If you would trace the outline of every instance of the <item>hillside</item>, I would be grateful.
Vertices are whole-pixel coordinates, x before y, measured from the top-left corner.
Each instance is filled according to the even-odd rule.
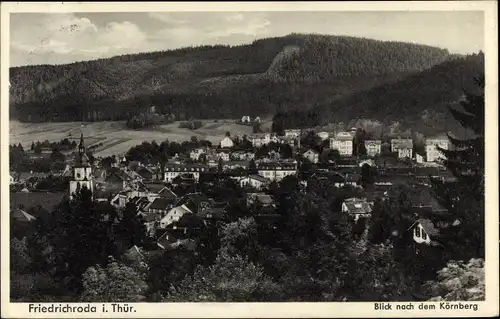
[[[139,109],[155,104],[161,112],[175,114],[178,120],[194,117],[200,118],[237,117],[244,115],[260,115],[273,114],[276,110],[310,108],[347,95],[387,83],[392,83],[416,72],[422,71],[451,58],[447,50],[415,44],[379,41],[359,38],[315,35],[292,34],[288,36],[258,40],[248,45],[232,46],[208,46],[122,56],[106,59],[55,66],[42,65],[10,68],[10,103],[11,117],[24,121],[78,121],[125,120]]]
[[[429,69],[407,77],[397,82],[381,85],[357,94],[343,97],[317,107],[318,111],[326,121],[342,121],[347,122],[355,118],[368,118],[385,122],[398,121],[404,126],[423,132],[433,128],[439,130],[456,128],[456,123],[452,120],[447,108],[449,106],[456,107],[463,94],[463,90],[469,90],[474,88],[474,78],[484,72],[484,54],[480,54],[459,58],[444,62]]]

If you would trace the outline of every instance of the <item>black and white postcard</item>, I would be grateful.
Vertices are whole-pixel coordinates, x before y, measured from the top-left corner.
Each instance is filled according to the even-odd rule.
[[[498,122],[497,3],[493,1],[386,2],[239,2],[2,3],[1,170],[2,318],[26,318],[339,317],[475,317],[499,315],[498,247]]]

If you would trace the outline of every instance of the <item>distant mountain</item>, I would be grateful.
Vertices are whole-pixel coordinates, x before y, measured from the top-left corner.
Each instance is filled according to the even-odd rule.
[[[207,46],[121,56],[106,59],[55,66],[45,65],[10,68],[10,105],[11,117],[24,121],[75,121],[123,120],[152,104],[162,113],[176,114],[177,119],[234,117],[273,114],[278,110],[316,108],[327,105],[334,100],[347,101],[358,93],[374,88],[394,85],[408,76],[423,71],[454,58],[447,50],[421,45],[397,42],[386,42],[360,38],[337,36],[293,34],[288,36],[258,40],[249,45],[231,46]]]

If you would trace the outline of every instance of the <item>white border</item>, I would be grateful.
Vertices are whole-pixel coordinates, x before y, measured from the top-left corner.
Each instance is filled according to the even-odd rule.
[[[493,316],[499,314],[498,271],[499,267],[498,206],[498,126],[498,65],[497,5],[496,1],[436,1],[416,2],[397,1],[393,2],[299,2],[223,3],[187,2],[157,3],[139,2],[115,3],[1,3],[1,10],[1,89],[1,191],[1,228],[2,248],[1,299],[1,317],[40,318],[40,314],[28,313],[26,304],[14,304],[9,302],[9,251],[8,247],[9,221],[8,149],[9,141],[8,103],[9,33],[9,12],[125,12],[178,11],[367,11],[398,11],[402,10],[421,11],[479,10],[485,13],[485,30],[486,106],[486,132],[485,136],[487,157],[486,166],[486,301],[478,303],[480,310],[476,312],[455,310],[451,311],[439,310],[439,303],[436,303],[438,310],[430,311],[373,311],[373,303],[178,303],[144,303],[134,304],[137,311],[132,313],[67,314],[63,313],[46,315],[43,317],[60,318],[74,317],[83,318],[101,317],[110,318],[164,318],[171,317],[178,318],[197,317],[216,318],[231,317],[256,318],[275,317],[413,317],[432,316],[436,317],[481,316]],[[391,305],[403,304],[395,302]],[[99,309],[101,304],[97,303]]]

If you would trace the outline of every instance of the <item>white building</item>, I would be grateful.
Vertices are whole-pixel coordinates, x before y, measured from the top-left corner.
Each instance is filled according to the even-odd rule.
[[[310,149],[308,150],[302,154],[302,157],[309,160],[312,163],[318,163],[319,161],[319,153],[314,150]]]
[[[411,139],[392,139],[391,142],[391,152],[397,152],[398,154],[398,158],[412,158],[413,156],[413,140]]]
[[[445,157],[438,149],[438,147],[447,150],[449,149],[450,143],[447,137],[433,137],[435,138],[430,138],[426,140],[426,146],[427,162],[435,162],[446,158]]]
[[[250,175],[248,176],[242,177],[239,181],[241,187],[249,186],[254,188],[258,190],[260,190],[266,186],[270,184],[271,181],[268,179],[259,175]]]
[[[195,148],[197,149],[193,149],[190,153],[190,158],[193,160],[199,160],[201,155],[204,154],[206,154],[206,152],[204,148]]]
[[[356,222],[360,218],[367,218],[371,217],[372,205],[364,199],[356,198],[350,198],[345,200],[342,204],[342,212],[348,213],[349,215],[353,217]]]
[[[328,139],[330,135],[328,132],[318,132],[317,135],[322,141],[323,139],[323,141]]]
[[[69,191],[70,195],[70,199],[72,199],[75,193],[81,189],[85,188],[93,192],[93,184],[92,167],[90,166],[88,158],[85,151],[84,141],[82,132],[79,147],[77,157],[73,169],[73,177],[70,183],[70,189]]]
[[[254,147],[260,147],[264,145],[266,145],[273,141],[275,142],[278,140],[269,133],[262,133],[260,134],[256,134],[252,135],[249,139]]]
[[[221,140],[220,145],[221,148],[231,148],[235,145],[234,144],[231,138],[227,136]]]
[[[285,137],[298,138],[300,136],[301,132],[301,130],[299,129],[288,129],[284,130]]]
[[[330,148],[333,150],[338,150],[341,156],[351,156],[353,151],[353,135],[349,132],[339,132],[336,136],[331,138],[330,141]]]
[[[243,116],[241,120],[242,123],[250,123],[251,121],[251,120],[250,116]]]
[[[178,176],[182,174],[192,174],[192,175],[197,183],[199,181],[200,173],[208,171],[208,166],[197,164],[167,164],[165,167],[165,171],[164,182],[170,183]]]
[[[180,218],[186,214],[192,213],[192,211],[184,205],[180,205],[180,206],[175,207],[168,211],[168,212],[160,221],[160,228],[164,228],[173,223],[179,221]]]
[[[366,152],[368,156],[373,157],[374,157],[381,154],[381,149],[382,141],[380,140],[365,140],[364,145],[365,143]]]
[[[272,181],[280,181],[287,176],[293,175],[297,175],[297,162],[263,162],[257,164],[258,175],[262,176]]]

